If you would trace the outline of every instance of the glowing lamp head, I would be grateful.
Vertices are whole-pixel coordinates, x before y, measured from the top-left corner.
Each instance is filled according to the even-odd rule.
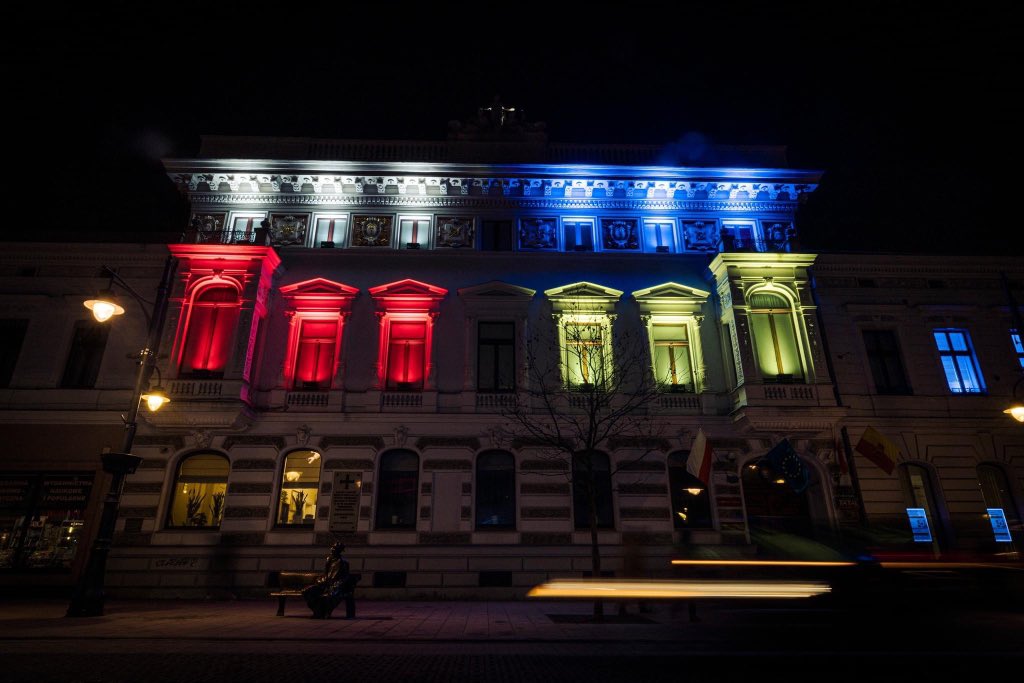
[[[704,489],[695,487],[691,487],[684,490],[691,495],[696,496],[703,492]]]
[[[104,290],[97,295],[94,299],[86,300],[83,305],[92,311],[94,318],[100,322],[104,322],[116,315],[121,315],[125,313],[125,309],[118,303],[116,296],[111,290]]]
[[[1016,403],[1009,408],[1003,411],[1006,414],[1018,421],[1024,423],[1024,404]]]
[[[163,388],[158,386],[152,388],[141,396],[146,403],[150,411],[154,412],[158,410],[166,404],[170,402],[170,400]]]

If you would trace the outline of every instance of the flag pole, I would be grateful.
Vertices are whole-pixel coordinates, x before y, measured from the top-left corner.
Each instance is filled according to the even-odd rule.
[[[858,505],[858,518],[860,526],[866,526],[867,522],[866,510],[860,486],[854,455],[851,446],[847,427],[845,425],[840,428],[843,447],[845,453],[852,486]]]

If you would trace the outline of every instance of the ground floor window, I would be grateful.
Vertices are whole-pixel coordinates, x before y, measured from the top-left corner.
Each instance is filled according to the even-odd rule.
[[[13,474],[0,474],[0,569],[69,570],[83,538],[83,519],[91,491],[94,474],[90,473]]]

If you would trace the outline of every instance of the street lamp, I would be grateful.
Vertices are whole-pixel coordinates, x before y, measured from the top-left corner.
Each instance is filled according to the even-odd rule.
[[[110,286],[96,297],[84,302],[98,321],[103,322],[115,316],[124,314],[125,310],[117,301],[112,287],[117,284],[138,301],[148,321],[147,345],[141,350],[138,364],[139,368],[131,401],[127,413],[122,416],[125,430],[120,451],[102,454],[103,471],[112,475],[110,487],[104,501],[100,524],[83,572],[73,593],[67,613],[69,617],[102,616],[104,612],[105,593],[104,584],[106,563],[113,538],[120,501],[126,476],[135,472],[143,458],[130,454],[136,432],[138,411],[143,398],[151,410],[155,410],[169,401],[161,385],[149,388],[150,377],[156,368],[157,357],[168,305],[168,298],[178,260],[168,255],[155,300],[150,302],[142,297],[115,272],[104,267],[110,278]],[[152,315],[147,312],[146,305],[152,305]]]

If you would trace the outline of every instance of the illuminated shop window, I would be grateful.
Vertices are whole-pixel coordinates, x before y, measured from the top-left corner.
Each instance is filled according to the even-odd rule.
[[[1022,343],[1022,337],[1020,332],[1016,330],[1011,330],[1011,342],[1013,346],[1021,369],[1024,370],[1024,343]]]
[[[900,463],[897,468],[903,490],[904,500],[907,508],[921,508],[925,510],[925,514],[933,539],[933,544],[937,547],[942,544],[943,529],[939,512],[939,501],[936,497],[931,473],[924,466],[912,463]]]
[[[393,321],[390,326],[390,335],[387,354],[386,388],[390,390],[423,390],[426,361],[426,343],[427,325],[425,321]]]
[[[563,222],[563,243],[565,251],[594,251],[594,221],[591,219],[565,219]]]
[[[375,522],[375,529],[414,529],[416,524],[419,460],[415,452],[405,450],[394,450],[382,454],[377,485],[377,506]]]
[[[687,470],[688,451],[677,451],[668,456],[668,468],[670,492],[670,500],[672,507],[673,524],[676,529],[705,528],[712,528],[712,521],[710,501],[710,494],[705,485]]]
[[[315,230],[313,242],[313,247],[328,246],[341,246],[346,244],[347,238],[348,215],[316,214],[314,221]]]
[[[77,553],[83,542],[84,514],[90,496],[94,475],[89,473],[11,474],[0,476],[0,498],[4,502],[0,507],[0,569],[34,570],[47,571],[70,569]]]
[[[431,221],[429,216],[422,216],[406,217],[402,216],[399,221],[399,248],[411,248],[416,249],[428,247],[431,228]]]
[[[301,322],[295,369],[295,388],[312,389],[329,389],[335,371],[338,330],[338,319],[325,321],[306,319]]]
[[[478,362],[477,389],[485,392],[509,391],[515,390],[515,360],[514,339],[515,325],[511,322],[480,322],[478,330]]]
[[[614,522],[610,460],[606,454],[599,452],[593,452],[588,454],[582,453],[575,456],[573,460],[572,478],[574,524],[576,529],[589,529],[591,516],[589,497],[587,493],[592,481],[598,528],[614,528]]]
[[[675,252],[674,222],[670,220],[644,220],[644,247],[646,252],[664,253]]]
[[[477,459],[476,488],[476,526],[477,530],[500,529],[514,529],[516,524],[515,467],[514,458],[511,453],[496,450],[482,452]]]
[[[792,310],[785,298],[777,294],[762,292],[749,295],[750,323],[754,338],[758,363],[763,377],[767,380],[790,381],[802,378],[799,347],[797,341]]]
[[[199,453],[187,457],[181,461],[175,479],[173,498],[169,511],[167,527],[174,528],[218,529],[222,521],[230,466],[227,458],[221,455],[212,453]]]
[[[656,380],[658,384],[675,390],[694,391],[693,363],[691,357],[687,326],[683,324],[652,324],[651,329],[654,352],[653,360]]]
[[[180,372],[181,377],[208,378],[221,378],[226,366],[240,311],[240,303],[237,290],[230,286],[211,285],[200,289],[193,297],[188,316],[186,338]]]
[[[286,456],[282,473],[281,491],[276,519],[278,526],[310,526],[314,524],[321,469],[321,457],[318,452],[310,450],[299,450],[291,452]]]
[[[76,321],[71,347],[60,386],[64,388],[91,388],[95,386],[111,326],[91,320]]]
[[[968,331],[961,329],[938,329],[933,334],[949,389],[955,394],[972,393],[983,393],[985,389]]]

